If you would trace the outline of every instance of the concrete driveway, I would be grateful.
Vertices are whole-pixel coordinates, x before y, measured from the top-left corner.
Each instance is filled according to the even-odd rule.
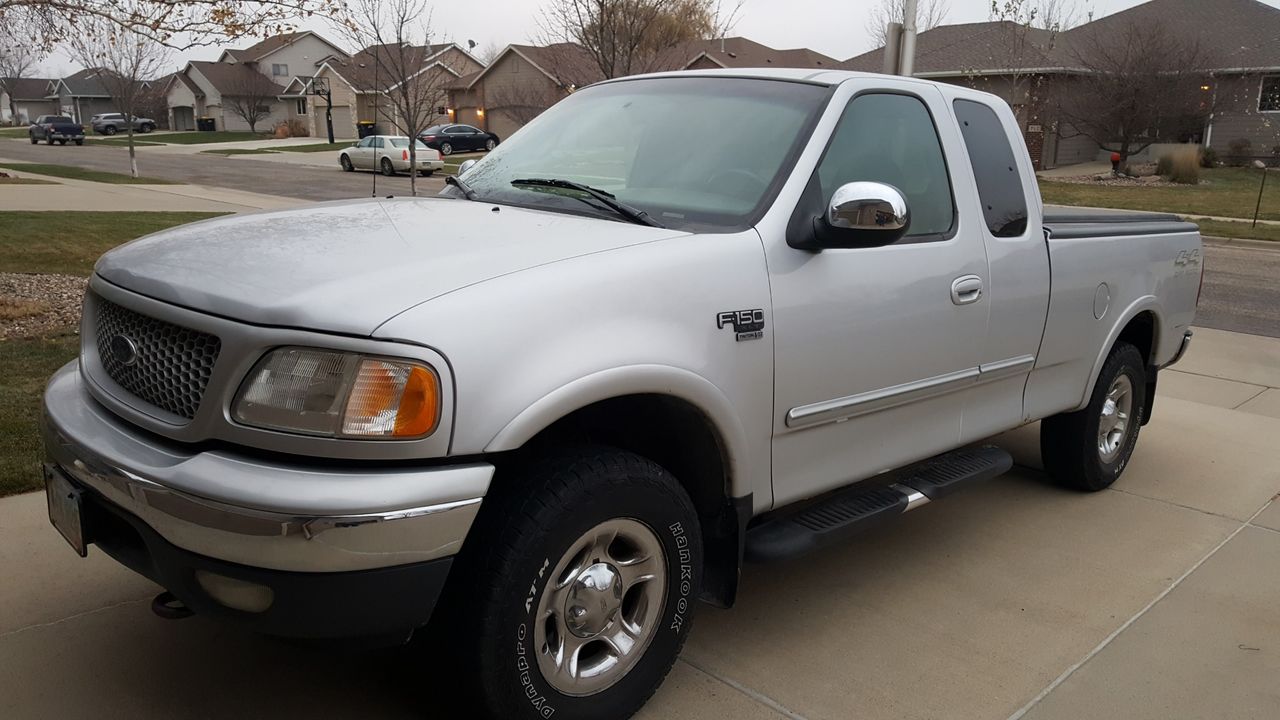
[[[746,568],[739,605],[729,612],[703,608],[680,663],[640,717],[750,720],[756,718],[1091,718],[1280,718],[1280,501],[1280,340],[1201,329],[1179,370],[1164,373],[1155,414],[1122,481],[1110,491],[1085,496],[1049,486],[1039,470],[1036,426],[998,437],[1020,463],[1009,475],[906,516],[902,521],[789,565]],[[157,589],[94,550],[80,561],[47,523],[42,494],[0,500],[0,718],[241,718],[433,717],[441,689],[415,673],[411,655],[401,650],[355,653],[258,637],[196,617],[182,622],[160,621],[147,607]]]

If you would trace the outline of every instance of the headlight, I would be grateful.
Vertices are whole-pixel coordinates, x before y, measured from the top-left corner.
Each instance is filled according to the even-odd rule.
[[[431,367],[417,362],[306,348],[288,347],[271,351],[257,363],[238,393],[233,410],[233,418],[242,424],[270,429],[332,437],[406,439],[428,436],[437,426],[440,414],[439,380]]]

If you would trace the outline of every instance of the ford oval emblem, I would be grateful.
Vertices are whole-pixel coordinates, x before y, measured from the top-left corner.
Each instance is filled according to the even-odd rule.
[[[137,346],[134,340],[123,334],[117,334],[111,338],[109,346],[112,357],[122,365],[127,367],[135,364],[138,359],[138,351]]]

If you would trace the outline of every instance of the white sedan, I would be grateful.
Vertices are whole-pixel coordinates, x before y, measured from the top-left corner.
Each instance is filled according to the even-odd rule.
[[[410,167],[409,137],[377,135],[363,138],[359,142],[340,152],[339,161],[343,171],[366,170],[377,170],[389,176],[415,169],[424,177],[444,168],[443,158],[439,151],[429,148],[420,141],[416,141],[414,151],[417,168]]]

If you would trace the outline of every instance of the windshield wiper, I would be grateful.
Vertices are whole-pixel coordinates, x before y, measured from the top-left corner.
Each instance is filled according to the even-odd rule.
[[[464,181],[463,181],[455,175],[445,177],[446,184],[454,186],[458,188],[467,200],[475,201],[479,200],[479,194]]]
[[[626,204],[616,199],[614,195],[606,191],[569,180],[549,178],[524,178],[512,180],[511,185],[517,186],[524,185],[570,189],[585,193],[629,221],[638,224],[654,227],[664,227],[644,211]],[[586,202],[586,198],[579,198]]]

